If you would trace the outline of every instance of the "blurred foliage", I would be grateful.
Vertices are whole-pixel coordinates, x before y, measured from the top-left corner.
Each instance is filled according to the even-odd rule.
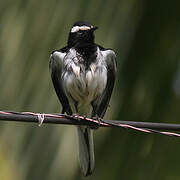
[[[180,1],[176,0],[171,1],[155,0],[148,1],[136,0],[85,0],[63,0],[59,1],[55,0],[30,0],[26,1],[20,0],[0,0],[0,85],[1,89],[0,104],[1,110],[27,111],[53,113],[60,112],[60,105],[54,91],[50,77],[48,66],[50,51],[65,46],[69,30],[74,22],[78,20],[86,20],[100,27],[96,34],[96,42],[104,46],[113,48],[117,54],[118,70],[116,85],[110,107],[105,119],[116,119],[146,121],[179,123],[180,111],[180,67],[179,63],[180,55]],[[58,179],[63,180],[71,179],[78,180],[82,178],[79,169],[76,142],[76,132],[74,127],[53,125],[44,125],[40,128],[35,124],[1,123],[0,122],[0,180],[54,180]],[[160,180],[176,180],[180,178],[179,163],[180,144],[178,139],[157,135],[148,135],[127,130],[102,128],[94,132],[95,144],[96,166],[94,174],[86,179],[110,180],[122,179],[131,180]]]

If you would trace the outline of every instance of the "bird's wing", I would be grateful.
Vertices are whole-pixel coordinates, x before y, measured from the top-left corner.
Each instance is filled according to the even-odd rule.
[[[112,93],[115,81],[117,66],[116,60],[116,56],[114,51],[109,49],[102,49],[102,47],[100,47],[101,52],[104,57],[106,63],[107,73],[107,83],[104,91],[103,92],[103,93],[99,98],[97,105],[94,110],[95,111],[94,114],[99,117],[102,118],[104,117],[106,111],[109,104],[109,103]]]
[[[64,90],[61,77],[62,73],[63,64],[63,60],[66,54],[66,52],[63,52],[64,48],[62,50],[54,51],[52,53],[50,57],[49,70],[50,68],[51,76],[55,90],[60,102],[61,102],[63,109],[62,108],[62,113],[66,113],[65,112],[70,115],[72,114],[72,112],[71,108],[69,104],[69,102]]]

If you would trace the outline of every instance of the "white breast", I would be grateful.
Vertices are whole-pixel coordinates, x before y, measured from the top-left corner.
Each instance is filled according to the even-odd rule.
[[[92,101],[102,94],[106,86],[107,80],[107,70],[102,59],[101,55],[100,53],[97,57],[97,62],[91,64],[89,69],[85,71],[85,66],[84,68],[82,64],[81,66],[75,64],[74,61],[68,62],[68,66],[69,72],[68,70],[64,73],[63,82],[64,86],[65,85],[66,92],[70,93],[69,94],[69,98],[74,100],[78,103],[78,107],[79,111],[86,111],[90,108],[91,104]],[[85,108],[87,110],[81,110]]]
[[[66,72],[64,76],[65,86],[66,89],[77,102],[82,101],[93,101],[96,97],[102,93],[105,88],[107,79],[107,72],[105,67],[102,71],[102,69],[97,68],[95,72],[91,70],[86,71],[85,73],[81,71],[82,72],[77,73],[78,69],[77,71],[78,68],[74,67],[74,73],[72,73]]]

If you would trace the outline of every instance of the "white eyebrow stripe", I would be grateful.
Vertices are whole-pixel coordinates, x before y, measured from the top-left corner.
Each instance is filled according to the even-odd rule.
[[[92,28],[88,26],[74,26],[71,30],[72,33],[77,32],[80,30],[88,30]]]
[[[71,30],[72,33],[79,31],[79,26],[74,26]]]
[[[89,30],[91,28],[87,26],[82,26],[78,29],[83,30]]]

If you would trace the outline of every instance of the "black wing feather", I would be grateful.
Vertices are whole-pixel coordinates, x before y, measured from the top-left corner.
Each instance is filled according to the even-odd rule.
[[[109,54],[108,54],[106,58],[107,70],[107,84],[105,89],[101,97],[100,98],[98,105],[95,108],[95,113],[98,117],[103,118],[106,112],[108,105],[109,107],[109,102],[111,97],[114,86],[116,75],[116,64],[115,53],[110,49],[104,49],[103,47],[99,46],[99,47],[102,52],[107,50],[111,50]]]
[[[62,104],[63,110],[62,108],[62,113],[66,113],[65,112],[70,115],[72,114],[72,111],[70,106],[69,103],[68,99],[64,91],[62,84],[61,76],[62,72],[62,66],[60,65],[62,60],[61,59],[53,58],[53,53],[57,51],[53,51],[51,55],[50,60],[49,67],[51,72],[51,76],[54,88],[61,104]],[[60,50],[59,51],[60,53]]]

